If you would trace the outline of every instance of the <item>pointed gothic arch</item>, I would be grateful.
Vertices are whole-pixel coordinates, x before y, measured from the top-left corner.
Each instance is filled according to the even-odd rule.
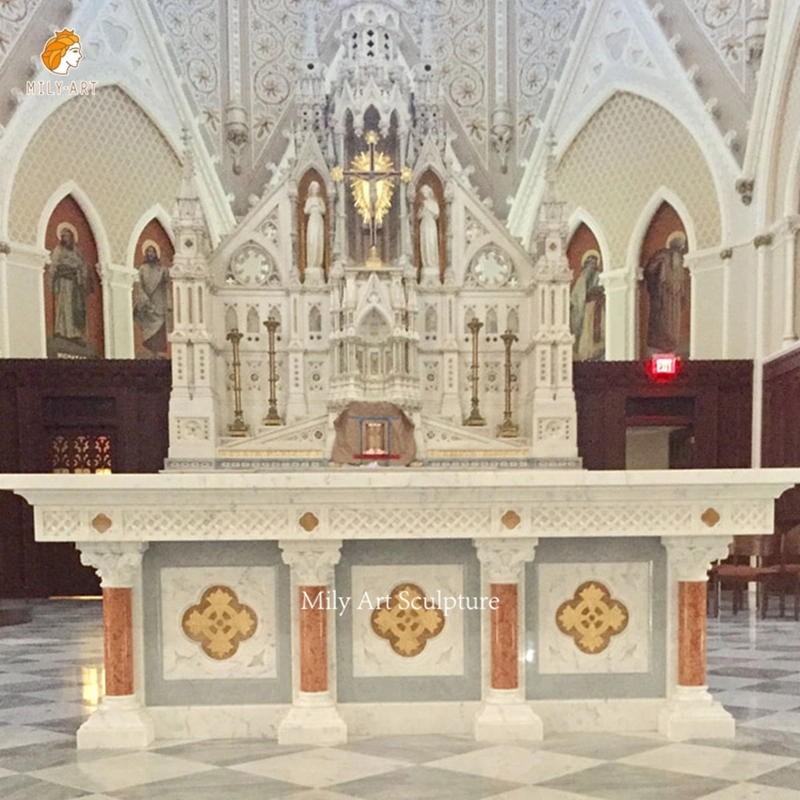
[[[684,256],[691,246],[684,220],[670,203],[663,201],[652,215],[642,240],[639,252],[639,267],[642,278],[638,283],[637,299],[638,327],[637,343],[639,356],[644,359],[658,352],[670,352],[686,358],[690,356],[691,322],[691,277],[684,263]]]
[[[93,229],[81,205],[72,194],[67,194],[55,206],[49,216],[44,233],[44,247],[51,253],[44,277],[45,324],[48,358],[102,358],[105,354],[105,339],[104,288],[97,270],[99,259],[98,246]]]
[[[574,360],[603,360],[605,355],[605,330],[606,314],[605,291],[599,279],[604,265],[600,243],[592,228],[584,222],[580,222],[571,235],[567,249],[567,257],[572,275],[570,291],[570,328],[574,338],[573,355]]]

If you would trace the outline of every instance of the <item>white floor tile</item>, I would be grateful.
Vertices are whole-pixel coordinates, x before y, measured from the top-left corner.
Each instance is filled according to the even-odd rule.
[[[544,751],[539,751],[511,745],[498,745],[477,751],[454,756],[428,763],[427,766],[445,769],[497,779],[529,784],[540,783],[604,763],[598,760]]]
[[[616,762],[626,764],[733,781],[745,781],[774,770],[796,763],[797,759],[743,751],[689,744],[672,744],[654,750],[621,759]]]

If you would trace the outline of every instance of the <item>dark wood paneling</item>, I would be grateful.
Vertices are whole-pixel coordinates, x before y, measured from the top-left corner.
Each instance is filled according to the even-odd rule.
[[[124,473],[156,472],[162,469],[168,446],[168,408],[170,385],[170,364],[166,361],[118,361],[0,360],[0,471],[13,473],[51,472],[50,441],[56,433],[104,432],[112,438],[113,471]],[[81,565],[78,552],[72,544],[38,543],[34,542],[32,510],[25,501],[9,492],[0,492],[0,597],[41,597],[55,595],[100,593],[95,571]]]
[[[752,361],[684,361],[676,378],[667,383],[655,383],[648,374],[644,362],[576,362],[573,366],[578,419],[578,447],[586,469],[625,469],[626,427],[635,424],[679,424],[692,426],[695,441],[694,450],[695,468],[749,467],[751,460]]]
[[[800,395],[800,351],[795,350],[781,357],[771,360],[764,365],[763,374],[762,465],[766,467],[800,467],[800,414],[796,408]],[[800,523],[800,488],[796,487],[784,493],[776,504],[776,526],[779,531],[785,531]]]

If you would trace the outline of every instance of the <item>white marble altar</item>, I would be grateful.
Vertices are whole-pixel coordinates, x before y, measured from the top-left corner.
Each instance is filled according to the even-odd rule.
[[[592,473],[574,470],[362,469],[287,472],[82,476],[4,476],[1,483],[33,504],[39,541],[74,541],[103,577],[104,592],[130,590],[131,620],[106,615],[107,657],[121,678],[119,694],[110,693],[78,735],[81,747],[145,746],[155,737],[276,736],[282,741],[342,742],[348,735],[420,732],[474,733],[480,739],[537,738],[559,730],[659,730],[672,738],[733,735],[733,718],[708,694],[704,681],[704,646],[685,652],[686,635],[704,637],[705,608],[679,625],[679,608],[685,589],[702,591],[708,564],[726,554],[731,535],[771,531],[774,498],[799,479],[795,470],[744,470]],[[431,636],[419,653],[400,655],[370,622],[374,609],[355,607],[365,593],[387,596],[399,584],[418,584],[427,598],[442,593],[501,597],[500,610],[463,610],[445,619],[448,639]],[[244,620],[235,656],[214,662],[180,623],[211,586],[233,591]],[[599,651],[561,630],[558,608],[574,600],[579,586],[594,581],[609,589],[608,607],[623,603],[628,626]],[[131,627],[131,683],[112,653],[126,623]],[[303,592],[325,596],[317,609],[303,608]],[[257,622],[253,633],[247,631],[247,613]],[[343,614],[342,597],[352,604]]]

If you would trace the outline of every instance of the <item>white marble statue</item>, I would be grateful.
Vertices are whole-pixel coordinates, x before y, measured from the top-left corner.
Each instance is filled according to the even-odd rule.
[[[306,271],[321,269],[323,265],[325,241],[324,222],[324,217],[326,210],[324,201],[320,194],[320,185],[316,180],[309,183],[308,194],[304,208],[304,212],[307,218],[306,231]]]
[[[440,267],[439,242],[438,220],[440,212],[439,206],[434,196],[433,189],[427,185],[423,185],[420,191],[422,199],[418,213],[421,263],[423,270],[439,273]]]

